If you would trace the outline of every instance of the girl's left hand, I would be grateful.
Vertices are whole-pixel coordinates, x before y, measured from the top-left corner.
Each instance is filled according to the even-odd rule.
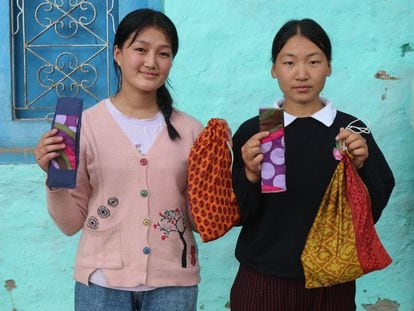
[[[363,165],[365,160],[368,158],[369,154],[368,147],[365,139],[360,134],[356,134],[341,127],[340,132],[336,137],[336,140],[340,143],[340,147],[344,141],[348,151],[352,156],[352,161],[355,167],[359,170]]]

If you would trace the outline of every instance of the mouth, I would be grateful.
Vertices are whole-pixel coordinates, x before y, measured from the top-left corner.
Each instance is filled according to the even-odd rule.
[[[295,86],[294,89],[299,92],[301,93],[308,92],[311,88],[311,86],[307,85],[297,85],[299,86]]]
[[[154,72],[140,71],[140,72],[144,77],[149,78],[153,78],[158,76],[158,74]]]

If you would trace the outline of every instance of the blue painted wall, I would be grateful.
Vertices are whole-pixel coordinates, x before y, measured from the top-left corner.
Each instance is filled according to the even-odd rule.
[[[365,310],[361,304],[374,304],[378,298],[396,301],[402,311],[414,311],[414,203],[414,32],[414,7],[411,0],[348,0],[344,1],[228,0],[172,0],[163,2],[164,11],[176,22],[180,38],[180,49],[173,66],[171,82],[177,107],[192,114],[205,123],[212,117],[225,117],[234,131],[246,119],[256,114],[259,107],[268,106],[280,96],[276,82],[270,75],[270,47],[275,32],[287,19],[310,17],[320,22],[329,33],[333,44],[333,74],[327,81],[324,95],[334,101],[338,108],[360,117],[367,121],[395,174],[397,184],[389,204],[377,226],[378,233],[395,262],[387,269],[364,276],[357,283],[357,310]],[[73,284],[72,279],[73,262],[78,237],[66,237],[57,230],[47,214],[43,189],[44,173],[34,165],[9,165],[0,165],[0,274],[0,283],[12,278],[18,287],[9,291],[0,286],[0,310],[12,310],[12,299],[17,310],[44,311],[72,311]],[[222,239],[206,244],[200,244],[200,260],[202,268],[202,281],[200,285],[199,310],[226,310],[230,287],[237,268],[233,253],[239,229],[234,229]],[[10,130],[5,130],[5,124],[10,123],[10,88],[7,82],[10,75],[8,54],[3,52],[0,63],[0,148],[4,146],[5,138],[11,136],[21,147],[34,145],[39,136],[18,138],[20,129],[26,128],[33,132],[33,125],[24,123],[14,124]],[[0,45],[8,46],[8,28],[0,24]],[[0,5],[0,20],[8,19],[8,3],[4,0]],[[48,128],[50,124],[34,125],[39,128]],[[120,1],[133,6],[137,1]],[[125,14],[129,9],[125,7],[119,14]]]
[[[10,53],[2,53],[0,60],[0,129],[1,133],[0,138],[0,164],[11,163],[15,164],[30,163],[34,163],[32,152],[33,147],[36,143],[41,134],[50,128],[50,122],[46,121],[28,121],[24,120],[16,121],[12,120],[11,97],[12,99],[11,84],[11,60]],[[157,10],[161,10],[163,1],[157,0],[123,0],[119,2],[119,21],[129,12],[134,9],[147,7]],[[0,33],[1,35],[0,42],[5,51],[11,51],[10,25],[3,22],[0,26]],[[0,4],[0,18],[5,21],[9,20],[10,12],[9,1],[2,1]]]

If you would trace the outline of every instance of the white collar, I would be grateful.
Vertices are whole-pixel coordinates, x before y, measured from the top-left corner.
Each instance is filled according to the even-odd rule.
[[[325,98],[321,97],[320,99],[321,101],[324,105],[324,107],[309,117],[311,117],[328,127],[332,125],[336,116],[337,111],[332,104],[332,102]],[[288,113],[284,111],[284,125],[285,127],[291,124],[297,117]],[[284,101],[284,99],[282,99],[275,102],[274,106],[277,107],[282,108]]]

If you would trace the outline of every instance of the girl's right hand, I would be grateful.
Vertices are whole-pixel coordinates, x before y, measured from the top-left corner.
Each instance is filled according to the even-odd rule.
[[[262,131],[252,136],[241,148],[242,158],[244,162],[245,166],[245,170],[246,176],[250,182],[255,183],[260,179],[261,162],[263,161],[263,155],[260,148],[261,142],[259,142],[270,134],[268,131]]]
[[[58,131],[55,127],[45,133],[40,139],[34,150],[34,155],[37,163],[41,169],[47,172],[48,167],[50,160],[51,160],[59,156],[61,154],[57,151],[63,150],[65,148],[65,144],[63,142],[63,137],[56,135]]]

